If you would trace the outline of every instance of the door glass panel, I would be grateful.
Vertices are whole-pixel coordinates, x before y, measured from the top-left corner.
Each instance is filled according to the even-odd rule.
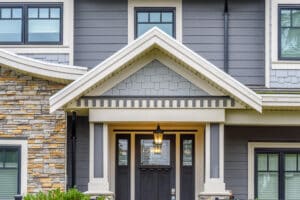
[[[261,171],[266,171],[267,169],[267,154],[259,154],[258,157],[258,170]]]
[[[128,140],[126,139],[119,139],[118,142],[118,165],[121,166],[127,166],[128,164]]]
[[[141,165],[145,166],[149,165],[154,166],[152,165],[165,166],[169,166],[170,164],[170,140],[163,140],[162,148],[161,149],[161,153],[158,153],[160,154],[154,152],[155,147],[152,139],[142,139],[141,142]]]
[[[258,175],[258,187],[257,185],[258,191],[258,199],[261,200],[277,200],[278,198],[278,172],[259,172]]]
[[[285,171],[296,171],[297,169],[297,154],[285,154]]]
[[[182,163],[183,161],[182,165],[185,166],[192,166],[193,164],[193,158],[192,154],[193,150],[193,144],[192,140],[183,140],[183,154]]]
[[[296,200],[300,199],[300,192],[299,188],[300,182],[300,172],[285,172],[285,200]]]

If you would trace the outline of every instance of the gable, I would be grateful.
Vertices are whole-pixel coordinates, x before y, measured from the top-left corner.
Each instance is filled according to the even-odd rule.
[[[262,98],[252,90],[239,82],[232,77],[221,70],[205,59],[157,28],[153,28],[143,35],[107,59],[78,79],[50,98],[50,113],[69,104],[86,95],[100,84],[102,92],[98,94],[103,94],[116,84],[124,80],[155,59],[157,59],[162,63],[171,68],[178,73],[181,74],[199,88],[205,89],[209,94],[218,95],[222,94],[227,95],[246,106],[254,109],[260,112],[262,111]],[[134,69],[130,68],[130,64],[136,61],[140,56],[146,59],[138,61],[138,67]],[[163,53],[153,55],[151,58],[146,54],[152,50],[158,50]],[[208,87],[213,90],[213,93],[207,90]],[[162,58],[168,59],[162,62]]]
[[[208,96],[209,94],[196,86],[188,80],[171,69],[161,63],[157,60],[154,60],[135,73],[131,75],[103,94],[103,96]]]

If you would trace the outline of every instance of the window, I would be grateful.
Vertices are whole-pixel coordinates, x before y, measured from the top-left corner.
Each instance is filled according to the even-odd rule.
[[[275,150],[256,150],[256,178],[255,176],[256,184],[256,198],[263,200],[278,200],[276,199],[285,200],[291,200],[300,199],[300,193],[299,189],[300,179],[300,150],[283,150],[277,149]]]
[[[18,147],[0,147],[0,199],[3,199],[12,200],[16,194],[20,194],[20,148]]]
[[[5,29],[0,29],[0,43],[3,44],[62,44],[62,4],[36,5],[38,4],[8,5],[4,5],[4,6],[0,4],[0,27],[8,27]]]
[[[300,58],[300,7],[290,7],[280,6],[279,9],[279,59],[288,60],[299,60]]]
[[[135,36],[136,38],[143,34],[155,26],[159,28],[168,34],[173,37],[175,37],[175,8],[135,8],[135,19],[136,25]]]

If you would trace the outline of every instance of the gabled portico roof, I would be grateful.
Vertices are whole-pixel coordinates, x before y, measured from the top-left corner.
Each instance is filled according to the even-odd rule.
[[[174,58],[179,59],[183,63],[188,66],[194,71],[195,71],[211,83],[221,89],[226,94],[238,100],[247,106],[261,112],[262,110],[262,97],[232,77],[199,55],[188,48],[184,45],[157,28],[153,28],[133,42],[129,44],[101,63],[69,85],[54,95],[50,99],[50,112],[53,112],[58,109],[63,107],[72,101],[84,95],[85,94],[98,83],[106,78],[115,72],[124,65],[132,61],[139,56],[154,48],[164,52]]]

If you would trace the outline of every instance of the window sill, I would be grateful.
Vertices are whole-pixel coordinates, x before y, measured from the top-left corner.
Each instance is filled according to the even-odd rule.
[[[27,54],[34,53],[56,53],[68,53],[68,54],[72,53],[72,49],[70,46],[62,45],[0,45],[0,49],[4,49],[18,54],[24,54],[29,53]]]
[[[297,60],[291,60],[293,61],[287,60],[281,60],[279,61],[273,61],[272,64],[272,69],[284,69],[288,70],[288,69],[292,70],[290,69],[295,69],[300,70],[300,59],[299,61]]]

